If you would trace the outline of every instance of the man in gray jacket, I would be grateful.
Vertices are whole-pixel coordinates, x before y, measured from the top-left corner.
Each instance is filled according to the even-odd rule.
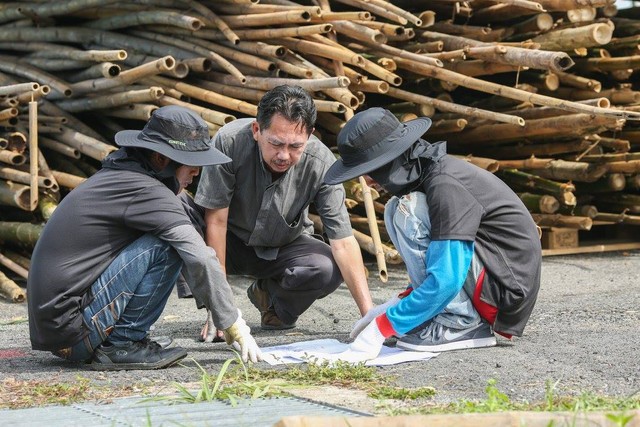
[[[155,369],[170,366],[186,356],[186,350],[176,346],[166,348],[148,338],[148,331],[161,314],[183,265],[194,297],[211,312],[216,327],[224,332],[226,341],[240,351],[244,360],[259,361],[262,355],[240,312],[233,303],[232,293],[215,253],[195,230],[176,195],[198,175],[201,166],[225,163],[231,160],[211,145],[207,125],[199,116],[182,107],[168,106],[157,110],[142,131],[126,130],[116,134],[115,141],[122,148],[105,159],[102,169],[65,197],[46,225],[34,250],[28,283],[30,335],[33,349],[52,351],[55,355],[73,361],[91,361],[91,368],[100,370]]]

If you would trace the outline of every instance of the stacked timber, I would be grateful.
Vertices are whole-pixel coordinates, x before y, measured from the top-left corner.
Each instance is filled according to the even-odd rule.
[[[157,107],[181,104],[196,111],[209,125],[212,136],[222,126],[239,117],[255,117],[258,101],[267,90],[284,83],[301,85],[311,93],[319,112],[316,134],[331,148],[344,123],[357,111],[374,106],[390,108],[402,121],[429,115],[434,124],[424,137],[429,141],[447,140],[449,152],[494,172],[519,194],[539,226],[589,229],[594,221],[640,223],[640,95],[636,70],[640,61],[640,7],[618,11],[613,0],[394,0],[322,0],[293,2],[288,0],[99,0],[32,1],[0,4],[0,205],[0,239],[3,249],[18,249],[27,256],[37,231],[62,197],[98,169],[100,160],[115,149],[112,134],[123,129],[140,128]],[[382,204],[388,196],[380,189],[356,181],[346,184],[354,228],[362,232],[362,249],[375,253],[370,227],[379,223],[386,261],[399,262],[381,222]],[[372,196],[374,209],[364,209],[365,195]]]

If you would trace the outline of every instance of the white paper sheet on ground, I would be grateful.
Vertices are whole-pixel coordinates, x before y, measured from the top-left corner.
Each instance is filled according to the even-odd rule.
[[[294,363],[303,363],[310,359],[314,353],[328,353],[332,354],[342,352],[348,349],[349,345],[341,342],[335,339],[320,339],[262,348],[263,360],[272,365],[276,365]],[[423,360],[427,360],[438,355],[437,353],[409,351],[383,346],[379,356],[375,359],[366,362],[366,366],[379,366],[392,365],[407,362]]]

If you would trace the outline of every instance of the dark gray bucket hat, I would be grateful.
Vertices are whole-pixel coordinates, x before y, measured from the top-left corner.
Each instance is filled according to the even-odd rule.
[[[115,134],[115,142],[121,147],[136,147],[148,149],[161,154],[180,164],[190,166],[202,166],[220,164],[230,162],[231,159],[213,146],[209,135],[207,123],[199,116],[185,107],[171,105],[159,108],[154,112],[142,131],[134,130],[124,130]]]
[[[402,123],[388,110],[378,107],[374,107],[359,113],[349,120],[340,132],[337,138],[337,147],[341,157],[328,169],[323,181],[328,184],[337,184],[371,172],[392,161],[401,154],[420,138],[431,126],[431,119],[423,117]]]

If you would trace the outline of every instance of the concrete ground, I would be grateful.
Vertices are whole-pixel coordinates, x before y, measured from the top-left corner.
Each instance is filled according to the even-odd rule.
[[[384,374],[396,377],[398,385],[406,387],[433,386],[436,390],[436,402],[449,402],[461,399],[483,399],[488,379],[496,379],[498,388],[514,400],[543,400],[546,381],[558,382],[557,391],[562,394],[597,393],[612,396],[627,396],[640,392],[640,251],[544,258],[541,289],[536,307],[523,336],[510,342],[500,339],[497,347],[444,353],[428,361],[378,368]],[[10,304],[0,299],[0,388],[3,379],[73,381],[79,376],[104,384],[121,385],[141,382],[156,385],[166,385],[173,381],[184,383],[199,381],[200,375],[191,361],[190,367],[173,367],[163,370],[102,373],[63,361],[45,352],[31,351],[29,342],[26,304]],[[312,339],[329,338],[347,339],[352,325],[359,315],[345,285],[330,296],[316,303],[300,318],[297,329],[283,332],[268,332],[259,330],[259,314],[246,298],[245,290],[251,280],[235,276],[231,280],[237,302],[261,347]],[[174,292],[154,331],[155,335],[171,335],[201,366],[216,373],[224,361],[233,356],[224,343],[204,344],[196,339],[205,316],[205,312],[196,310],[192,299],[178,299]],[[389,267],[389,283],[384,284],[372,277],[370,287],[375,302],[381,303],[406,286],[407,276],[402,267]],[[340,400],[335,403],[366,409],[368,405]],[[332,391],[323,396],[316,393],[313,398],[332,402]],[[373,274],[376,270],[374,264],[369,264]]]

